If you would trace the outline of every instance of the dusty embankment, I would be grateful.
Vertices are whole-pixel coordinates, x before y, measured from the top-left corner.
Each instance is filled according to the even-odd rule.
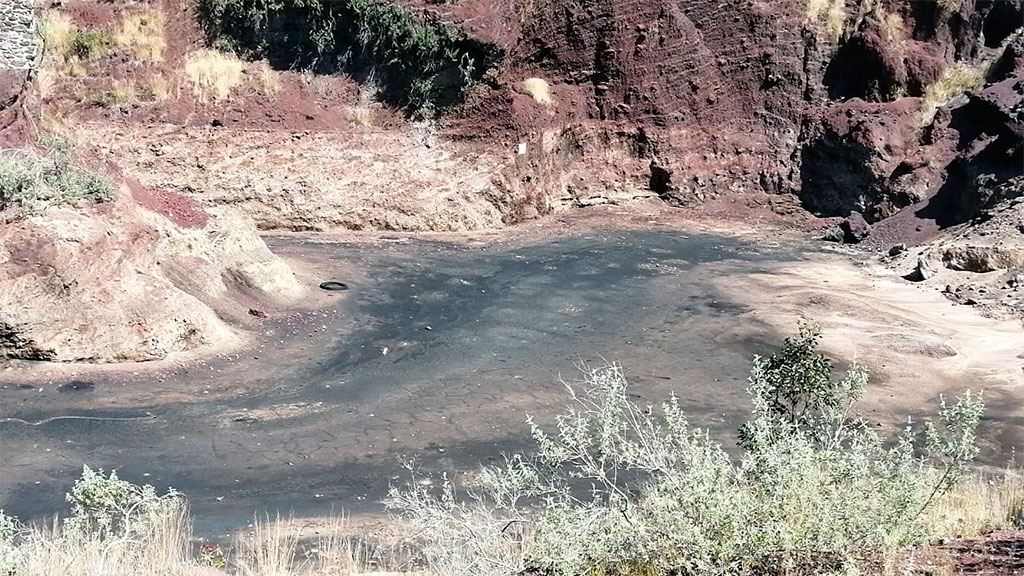
[[[9,359],[92,362],[134,362],[164,358],[176,352],[203,351],[238,345],[246,337],[237,329],[252,325],[267,307],[295,305],[305,292],[285,263],[269,251],[250,222],[228,209],[204,210],[180,197],[124,186],[115,201],[90,209],[66,207],[49,208],[41,214],[9,222],[0,227],[0,328],[0,355]]]

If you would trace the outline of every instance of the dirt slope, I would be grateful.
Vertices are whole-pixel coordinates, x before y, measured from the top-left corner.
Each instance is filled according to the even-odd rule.
[[[64,207],[50,208],[41,214],[0,225],[0,358],[64,361],[118,362],[160,359],[176,352],[218,349],[244,340],[243,328],[257,321],[249,312],[296,302],[305,292],[286,265],[269,251],[250,222],[227,209],[204,211],[181,197],[123,186],[116,201],[90,209]]]

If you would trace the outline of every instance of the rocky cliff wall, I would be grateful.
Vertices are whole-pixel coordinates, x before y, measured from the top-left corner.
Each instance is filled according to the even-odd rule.
[[[470,22],[485,13],[497,21],[517,24],[488,28],[488,38],[506,47],[507,56],[494,76],[498,86],[514,86],[525,78],[539,76],[551,84],[552,104],[541,107],[525,95],[496,90],[467,106],[468,134],[479,133],[480,124],[506,130],[520,137],[575,122],[599,123],[614,132],[641,135],[636,166],[650,166],[659,194],[676,204],[745,190],[797,193],[805,208],[824,216],[841,216],[858,209],[875,221],[936,193],[947,177],[934,167],[948,163],[955,153],[947,139],[925,155],[921,148],[953,135],[942,126],[925,130],[918,112],[941,100],[934,87],[949,82],[950,70],[982,71],[982,75],[1024,21],[1022,0],[967,0],[955,3],[848,0],[828,3],[817,13],[807,0],[720,2],[704,0],[529,0],[503,7],[482,0],[464,3],[451,13]],[[494,10],[505,10],[507,16],[494,18]]]

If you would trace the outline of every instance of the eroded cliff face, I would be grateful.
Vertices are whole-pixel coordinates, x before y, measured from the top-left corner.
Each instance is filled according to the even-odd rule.
[[[808,52],[817,50],[818,42],[804,31],[805,7],[801,1],[727,3],[706,1],[646,0],[580,1],[546,0],[517,4],[520,27],[496,76],[501,84],[513,86],[527,77],[539,77],[551,84],[551,104],[541,107],[527,94],[498,90],[468,104],[465,116],[476,126],[482,123],[523,136],[575,122],[594,122],[619,135],[637,161],[626,170],[628,176],[642,180],[649,174],[656,191],[674,204],[698,201],[717,192],[746,187],[776,191],[791,190],[797,185],[794,158],[807,101],[815,96],[807,81]]]
[[[627,176],[641,180],[648,169],[653,190],[674,204],[696,203],[713,196],[750,191],[797,194],[805,208],[821,216],[843,216],[856,209],[875,222],[936,194],[946,181],[957,176],[945,168],[965,147],[947,111],[931,120],[931,111],[956,93],[1019,76],[993,66],[1024,21],[1021,0],[968,0],[956,3],[880,1],[808,2],[804,0],[721,3],[701,0],[633,0],[591,1],[541,0],[509,6],[504,37],[489,26],[487,36],[507,49],[507,56],[493,76],[499,86],[513,86],[526,77],[538,76],[551,84],[551,103],[543,107],[516,90],[494,90],[468,103],[463,115],[467,125],[495,127],[521,138],[576,122],[596,123],[613,132],[632,137],[635,162],[623,170]],[[475,15],[500,10],[491,4],[467,2],[451,13],[472,22]],[[1011,165],[1001,159],[1004,173]]]
[[[1024,22],[1024,6],[1017,0],[998,1],[962,1],[955,11],[943,11],[938,3],[883,3],[860,21],[830,59],[822,79],[830,100],[809,114],[802,146],[800,198],[806,208],[824,216],[843,216],[853,209],[862,212],[873,223],[914,205],[923,216],[945,226],[966,221],[994,204],[993,200],[1019,195],[1021,168],[1021,138],[1016,132],[1024,77],[1014,59],[1020,44],[1020,28]],[[965,166],[977,166],[977,155],[987,158],[985,170],[964,170]],[[985,191],[1011,181],[1008,189],[998,193]],[[948,200],[955,187],[959,201]]]

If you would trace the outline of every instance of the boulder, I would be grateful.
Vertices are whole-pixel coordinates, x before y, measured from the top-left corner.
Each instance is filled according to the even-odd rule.
[[[893,257],[897,256],[901,254],[907,250],[907,246],[905,243],[901,243],[892,246],[888,252],[889,256]]]
[[[864,218],[859,212],[851,212],[849,216],[842,221],[839,226],[843,234],[843,241],[847,243],[858,243],[866,238],[870,232],[870,226]]]
[[[922,281],[927,280],[934,276],[935,272],[931,267],[928,261],[925,257],[922,256],[918,258],[916,266],[910,276],[913,281]]]

